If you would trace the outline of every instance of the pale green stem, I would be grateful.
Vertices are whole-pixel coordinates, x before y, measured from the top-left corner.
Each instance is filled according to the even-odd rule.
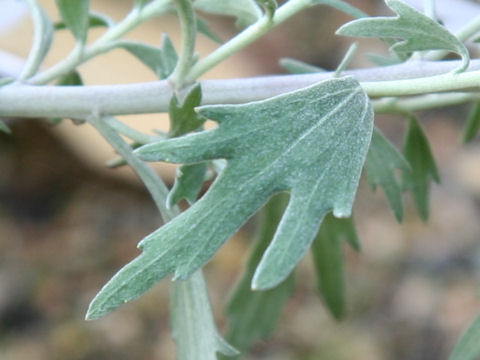
[[[432,19],[432,20],[437,21],[438,19],[436,11],[436,7],[435,0],[424,0],[424,9],[425,15]]]
[[[129,138],[138,143],[142,144],[146,144],[152,142],[162,140],[160,139],[164,138],[159,135],[152,135],[146,134],[128,126],[124,123],[120,121],[113,117],[105,117],[105,121],[107,122],[109,126],[119,133]]]
[[[339,77],[344,70],[348,67],[350,63],[358,48],[358,43],[356,40],[355,42],[351,44],[349,48],[334,73],[334,77]]]
[[[171,7],[171,0],[157,0],[152,2],[140,9],[135,8],[129,13],[125,19],[110,29],[102,36],[92,44],[84,48],[81,57],[75,49],[67,58],[41,73],[33,77],[30,82],[34,84],[46,84],[62,75],[66,74],[76,68],[81,64],[98,55],[106,52],[112,49],[112,42],[120,38],[140,24],[152,17],[160,15],[168,11]]]
[[[266,15],[224,44],[211,53],[192,67],[187,79],[187,83],[193,82],[205,73],[230,56],[236,53],[257,40],[271,29],[312,4],[311,0],[290,0],[275,11],[273,18]]]
[[[175,3],[180,23],[182,35],[182,50],[177,64],[172,74],[169,78],[170,81],[176,89],[181,89],[184,85],[184,81],[192,66],[194,58],[195,44],[197,28],[195,12],[192,5],[191,0],[175,0]]]

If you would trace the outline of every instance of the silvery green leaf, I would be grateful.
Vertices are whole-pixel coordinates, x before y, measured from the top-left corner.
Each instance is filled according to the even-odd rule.
[[[325,72],[326,70],[316,66],[295,59],[287,58],[281,58],[279,61],[279,65],[284,69],[290,73],[295,74],[301,74],[321,72]]]
[[[217,352],[229,356],[234,356],[239,353],[225,341],[218,332],[212,313],[205,282],[201,272],[197,271],[190,277],[189,281],[181,281],[173,283],[172,310],[172,336],[177,345],[177,349],[176,360],[217,360]]]
[[[401,223],[403,216],[402,188],[396,175],[394,170],[399,169],[405,172],[410,171],[410,166],[404,157],[383,135],[377,128],[373,133],[372,140],[365,164],[365,168],[370,185],[374,190],[379,185],[383,188],[397,220]]]
[[[254,0],[196,0],[194,3],[194,7],[199,10],[209,13],[220,15],[224,15],[236,17],[237,21],[237,26],[241,27],[245,27],[257,21],[262,16],[262,12],[260,8]]]
[[[344,25],[337,30],[337,34],[358,37],[367,37],[386,38],[393,39],[395,42],[391,49],[399,53],[407,53],[415,51],[434,50],[446,50],[454,52],[460,55],[463,61],[457,71],[463,71],[469,66],[469,54],[464,44],[460,41],[446,29],[433,20],[399,0],[385,0],[386,4],[398,15],[395,17],[372,17],[355,20]]]
[[[477,317],[467,330],[461,337],[454,349],[448,360],[478,360],[480,356],[480,316]]]
[[[272,333],[283,308],[294,289],[294,278],[293,273],[284,281],[273,289],[262,291],[251,291],[251,282],[256,268],[261,259],[262,255],[273,238],[284,211],[288,203],[288,195],[280,194],[271,199],[264,208],[262,212],[262,220],[258,227],[260,231],[248,260],[245,273],[235,290],[227,309],[230,326],[226,337],[229,342],[239,350],[243,352],[258,340],[266,338]]]
[[[65,24],[70,30],[76,39],[79,43],[84,44],[86,41],[87,34],[89,26],[89,0],[56,0],[57,7],[59,8],[62,19]]]
[[[167,78],[174,70],[178,57],[168,36],[165,36],[162,48],[155,47],[144,43],[133,41],[128,41],[124,40],[114,43],[112,47],[123,48],[139,59],[144,64],[148,67],[161,79]]]
[[[115,25],[115,23],[113,19],[108,16],[107,15],[95,12],[90,12],[88,16],[88,26],[89,28],[96,27],[111,27]],[[54,28],[56,30],[62,30],[67,28],[67,27],[64,21],[60,21],[55,23]]]
[[[368,16],[368,14],[367,14],[361,10],[353,6],[347,2],[339,0],[310,0],[312,1],[312,5],[327,5],[331,7],[335,8],[343,12],[352,16],[352,17],[359,18]]]
[[[8,126],[4,121],[0,121],[0,132],[2,132],[10,135],[12,132],[11,130]]]
[[[181,104],[176,95],[173,96],[170,102],[169,110],[170,124],[170,130],[167,137],[177,137],[198,129],[203,125],[206,119],[195,111],[195,108],[200,105],[202,97],[202,93],[200,84],[196,84],[188,93]]]
[[[465,126],[463,132],[463,142],[467,143],[473,140],[478,134],[480,127],[480,102],[475,102],[472,106],[468,115]]]
[[[218,36],[211,30],[207,21],[197,16],[197,29],[198,33],[200,33],[204,35],[215,42],[219,43],[223,43],[219,36]]]
[[[434,158],[431,151],[427,136],[416,119],[412,117],[409,122],[403,152],[406,159],[409,163],[411,171],[403,173],[403,188],[412,191],[416,206],[422,219],[426,221],[429,215],[429,191],[431,179],[439,184],[440,180]]]
[[[332,214],[326,215],[319,232],[312,245],[312,253],[317,276],[317,286],[324,299],[327,306],[331,313],[336,319],[340,319],[344,317],[346,311],[345,288],[344,263],[344,258],[342,246],[343,240],[347,241],[358,250],[360,246],[352,218],[342,219],[335,218]]]
[[[373,127],[373,111],[367,95],[354,78],[347,77],[324,81],[309,87],[261,101],[240,105],[226,105],[208,106],[199,109],[199,114],[220,124],[218,128],[146,145],[136,150],[136,154],[145,160],[181,163],[197,163],[213,159],[226,158],[228,164],[205,195],[190,208],[140,242],[141,254],[116,274],[104,287],[90,305],[89,317],[96,318],[141,295],[167,274],[175,271],[175,280],[185,279],[209,260],[226,240],[232,235],[274,194],[286,191],[291,193],[288,206],[272,241],[262,258],[253,278],[253,289],[267,289],[275,287],[288,276],[307,251],[319,228],[324,215],[332,210],[336,217],[350,216],[356,190],[371,138]]]
[[[200,163],[198,164],[184,165],[178,168],[177,171],[174,185],[168,195],[167,200],[167,207],[171,207],[176,204],[182,199],[186,199],[191,205],[195,202],[201,190],[206,177],[207,169],[206,163]]]
[[[47,14],[45,12],[35,0],[28,0],[27,2],[34,24],[34,40],[28,57],[22,72],[19,77],[19,80],[26,80],[33,76],[39,69],[51,46],[53,38],[53,25]]]

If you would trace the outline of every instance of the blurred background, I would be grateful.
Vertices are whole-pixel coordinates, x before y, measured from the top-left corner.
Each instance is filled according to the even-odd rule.
[[[169,279],[163,280],[144,296],[98,321],[87,322],[83,320],[89,302],[104,283],[120,268],[139,253],[135,243],[162,224],[157,211],[136,177],[126,168],[110,170],[103,164],[116,155],[88,125],[76,126],[67,121],[53,127],[40,120],[16,120],[8,122],[14,135],[0,135],[0,360],[73,360],[174,359],[174,347],[169,331]],[[363,249],[359,255],[345,247],[349,315],[340,323],[331,319],[317,294],[311,260],[308,256],[297,269],[296,291],[288,303],[274,335],[256,345],[247,359],[305,360],[402,359],[420,360],[446,359],[457,338],[479,311],[480,253],[480,141],[463,146],[458,138],[469,107],[458,107],[419,114],[429,136],[442,180],[441,186],[432,186],[431,215],[428,224],[421,223],[410,198],[406,197],[406,215],[403,225],[397,224],[380,189],[374,194],[363,178],[357,196],[355,218]],[[333,31],[350,18],[340,12],[319,6],[296,16],[244,51],[228,60],[208,74],[206,78],[233,78],[283,72],[277,64],[280,57],[293,57],[327,69],[335,69],[352,40],[335,36]],[[205,271],[218,324],[224,333],[229,321],[222,314],[235,281],[240,277],[255,230],[254,218],[229,241],[206,267]],[[86,84],[109,84],[154,81],[156,76],[121,49],[91,60],[79,69]],[[0,0],[0,50],[26,58],[32,38],[32,26],[22,3],[14,0]],[[168,32],[179,48],[178,27],[174,16],[149,21],[127,36],[159,46],[162,32]],[[395,116],[377,116],[376,123],[393,142],[401,147],[406,121]],[[46,68],[64,58],[75,42],[67,31],[56,33],[52,50],[45,63]],[[92,0],[92,8],[120,20],[133,4],[128,0]],[[155,114],[121,118],[133,126],[148,131],[154,128],[168,130],[168,118]],[[385,45],[375,40],[362,41],[353,67],[373,66],[363,55],[370,50],[387,54]],[[214,29],[225,41],[237,31],[232,19],[206,16]],[[359,0],[351,3],[371,14],[388,13],[381,1]],[[218,45],[200,35],[198,46],[199,55],[205,55]],[[174,167],[161,164],[157,167],[170,186],[173,180]],[[53,20],[59,19],[54,0],[43,0],[42,4]],[[464,6],[475,6],[475,2],[456,0],[457,10]],[[90,41],[100,36],[102,29],[92,29]]]

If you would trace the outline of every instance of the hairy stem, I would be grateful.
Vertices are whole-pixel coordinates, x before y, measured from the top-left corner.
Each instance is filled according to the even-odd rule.
[[[147,83],[123,85],[109,85],[72,87],[13,85],[0,88],[0,116],[21,117],[63,117],[84,118],[94,112],[106,115],[120,115],[164,112],[168,111],[170,99],[173,91],[167,80]],[[473,60],[469,69],[476,70],[458,74],[446,73],[458,66],[458,61],[427,62],[423,61],[414,61],[395,66],[345,71],[342,75],[351,75],[358,79],[366,91],[373,97],[383,97],[419,95],[435,92],[480,90],[480,60]],[[201,104],[216,104],[243,103],[263,99],[302,88],[332,77],[332,72],[310,74],[273,76],[241,79],[217,80],[206,80],[201,82],[203,98]]]
[[[196,26],[196,18],[191,1],[189,0],[175,0],[178,15],[180,22],[182,34],[182,50],[176,67],[169,79],[177,90],[183,87],[185,79],[190,70],[193,63],[194,57],[196,34],[197,31]]]

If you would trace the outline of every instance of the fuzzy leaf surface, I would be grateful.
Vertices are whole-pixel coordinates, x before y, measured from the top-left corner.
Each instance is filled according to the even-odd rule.
[[[448,360],[477,360],[480,356],[480,314],[467,330],[461,337],[455,347],[453,352]]]
[[[195,111],[195,108],[200,105],[202,97],[202,93],[200,84],[196,84],[189,92],[181,105],[176,95],[173,96],[170,102],[169,110],[170,124],[170,130],[168,134],[169,138],[177,137],[198,129],[203,125],[206,119]]]
[[[135,151],[143,160],[181,163],[193,163],[222,158],[227,159],[228,164],[205,195],[189,209],[141,241],[142,254],[128,264],[111,279],[91,303],[90,317],[98,317],[139,296],[167,274],[175,271],[175,279],[184,279],[206,263],[226,240],[232,235],[274,194],[285,191],[291,192],[288,206],[273,239],[256,270],[252,287],[256,289],[266,289],[274,287],[286,278],[308,249],[318,230],[325,214],[331,211],[338,217],[349,217],[373,130],[373,110],[368,97],[355,79],[349,77],[324,81],[310,87],[261,101],[240,105],[219,105],[200,108],[200,114],[219,123],[219,128],[144,146]]]
[[[90,0],[56,0],[57,7],[59,8],[62,19],[65,24],[70,30],[78,42],[85,43],[89,26],[89,10]]]
[[[344,258],[342,246],[344,240],[348,242],[358,251],[360,246],[352,218],[342,219],[335,218],[332,214],[328,214],[325,218],[319,232],[312,245],[312,253],[317,276],[317,286],[319,291],[322,295],[329,310],[336,319],[340,319],[344,317],[346,310],[345,282],[344,267]]]
[[[462,59],[462,64],[456,71],[463,71],[469,66],[469,54],[464,44],[453,35],[449,31],[433,20],[399,0],[385,0],[386,4],[398,15],[395,17],[373,17],[358,19],[344,25],[337,30],[337,34],[358,37],[373,37],[385,39],[395,39],[395,43],[390,50],[400,53],[407,53],[415,51],[434,50],[438,49],[451,51],[460,55]],[[404,39],[400,41],[396,40]]]
[[[148,67],[161,79],[166,79],[173,71],[176,65],[178,58],[177,54],[169,37],[166,34],[163,39],[163,44],[161,48],[156,47],[136,41],[119,41],[114,44],[115,47],[122,48],[126,50],[139,59],[144,64]]]
[[[410,168],[409,164],[402,154],[387,140],[379,130],[375,129],[373,133],[372,140],[365,164],[367,177],[371,186],[374,191],[379,184],[384,190],[388,200],[397,220],[401,223],[403,216],[402,188],[395,173],[395,169],[397,169],[408,172]]]
[[[205,282],[203,277],[199,272],[195,272],[191,277],[189,281],[178,282],[173,285],[172,306],[172,336],[177,345],[177,360],[217,360],[217,352],[229,356],[234,356],[238,354],[238,351],[232,347],[221,337],[216,327],[212,312]]]
[[[288,201],[286,194],[280,194],[271,199],[264,208],[262,212],[262,221],[259,227],[260,232],[249,258],[244,275],[237,286],[228,306],[227,311],[230,322],[229,330],[226,337],[228,341],[240,351],[245,351],[257,340],[268,337],[273,331],[283,308],[294,289],[294,278],[293,273],[284,281],[275,288],[264,291],[251,291],[251,282],[256,268],[261,259],[262,255],[273,238]]]
[[[241,27],[245,27],[257,21],[262,15],[261,9],[257,4],[255,0],[196,0],[194,3],[194,7],[199,10],[209,13],[236,17],[237,21],[237,26]]]
[[[167,200],[167,206],[171,207],[176,204],[182,199],[186,199],[191,205],[195,202],[201,190],[206,177],[207,167],[206,163],[197,163],[199,164],[184,165],[178,168],[174,185],[168,195]]]
[[[409,124],[406,136],[403,152],[409,164],[412,171],[403,173],[403,188],[412,191],[416,206],[422,219],[426,221],[429,215],[429,191],[431,181],[440,182],[440,180],[434,158],[431,151],[427,136],[418,122],[415,118],[411,118]]]

